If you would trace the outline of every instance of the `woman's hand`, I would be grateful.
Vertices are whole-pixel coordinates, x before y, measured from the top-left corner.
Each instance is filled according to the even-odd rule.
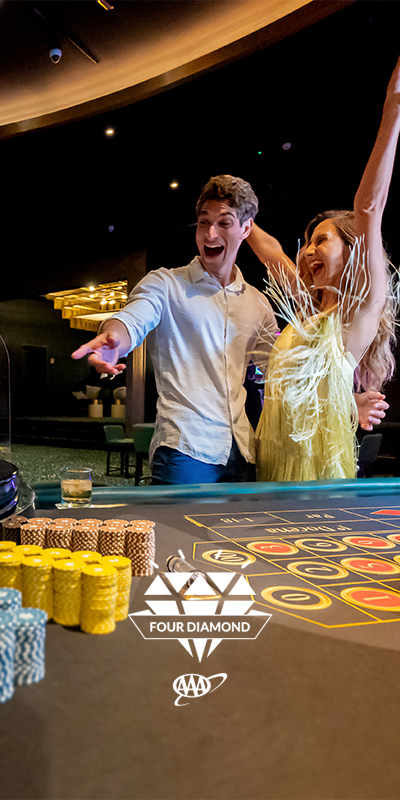
[[[381,420],[386,416],[386,412],[390,405],[385,400],[385,396],[379,392],[368,390],[367,392],[353,394],[357,405],[359,420],[359,424],[363,430],[373,431],[373,427],[380,424]]]

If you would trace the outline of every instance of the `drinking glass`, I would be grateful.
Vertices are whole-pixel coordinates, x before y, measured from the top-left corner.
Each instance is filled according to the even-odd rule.
[[[76,469],[69,467],[65,467],[60,470],[61,492],[61,499],[63,507],[77,508],[91,505],[92,497],[92,468],[86,468]]]

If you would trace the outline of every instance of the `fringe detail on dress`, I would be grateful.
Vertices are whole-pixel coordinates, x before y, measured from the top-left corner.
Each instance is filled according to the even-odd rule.
[[[357,447],[355,437],[358,421],[357,409],[353,397],[353,368],[350,357],[345,356],[342,340],[342,329],[361,306],[369,290],[368,266],[363,240],[357,240],[343,274],[338,291],[331,287],[331,291],[337,293],[337,306],[328,313],[318,312],[311,295],[302,281],[297,277],[293,294],[285,272],[281,268],[278,282],[270,275],[265,293],[277,304],[281,316],[289,325],[280,335],[272,351],[265,388],[264,408],[256,434],[258,453],[258,479],[272,481],[307,480],[355,477],[357,468]],[[295,301],[298,311],[292,309]]]

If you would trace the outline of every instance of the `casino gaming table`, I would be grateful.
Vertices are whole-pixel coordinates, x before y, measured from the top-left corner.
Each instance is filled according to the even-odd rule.
[[[13,698],[1,706],[0,797],[5,798],[152,800],[263,800],[279,798],[391,800],[400,796],[400,480],[390,479],[301,484],[241,484],[183,487],[94,488],[93,508],[70,512],[73,517],[152,519],[156,524],[156,559],[159,575],[133,579],[131,618],[117,623],[116,631],[107,635],[90,635],[49,622],[47,628],[45,680],[33,685],[17,687]],[[200,657],[193,642],[160,636],[147,639],[133,621],[147,621],[143,612],[157,593],[154,581],[163,577],[167,558],[180,552],[200,573],[225,575],[228,588],[231,578],[239,601],[245,584],[251,588],[247,594],[254,620],[265,621],[254,638],[210,635]],[[35,516],[66,516],[54,506],[58,499],[56,486],[37,485]]]

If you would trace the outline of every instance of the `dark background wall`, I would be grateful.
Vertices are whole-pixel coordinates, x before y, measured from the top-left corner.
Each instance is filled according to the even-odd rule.
[[[125,380],[101,379],[97,372],[89,366],[86,358],[78,361],[72,359],[69,354],[97,334],[82,330],[71,328],[68,319],[63,319],[61,311],[55,310],[51,301],[42,296],[34,297],[21,297],[0,302],[0,331],[10,356],[11,410],[13,416],[78,416],[87,413],[88,402],[77,400],[71,392],[80,390],[84,392],[86,385],[101,386],[101,396],[104,402],[104,414],[109,416],[113,390]],[[145,260],[140,253],[129,253],[116,258],[100,259],[94,265],[89,259],[81,275],[83,285],[90,283],[90,275],[96,275],[98,267],[113,281],[126,278],[132,287],[145,273]],[[149,385],[149,398],[151,392],[152,374],[150,370]],[[24,281],[21,277],[20,292],[24,292]],[[51,287],[57,284],[58,277],[53,277]],[[85,272],[89,279],[85,281]],[[71,284],[69,288],[77,288]]]
[[[71,392],[76,389],[81,382],[89,379],[90,369],[86,361],[73,361],[68,354],[81,345],[87,338],[87,332],[71,329],[68,320],[62,320],[60,312],[54,310],[51,302],[42,298],[10,300],[0,304],[1,325],[2,335],[10,354],[12,414],[16,416],[76,415],[80,407]]]

